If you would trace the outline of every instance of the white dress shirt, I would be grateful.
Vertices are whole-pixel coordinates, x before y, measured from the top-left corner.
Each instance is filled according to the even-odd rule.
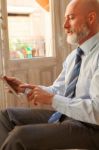
[[[80,72],[79,77],[77,82],[76,87],[75,97],[73,98],[64,97],[64,94],[67,86],[74,66],[77,49],[73,50],[73,52],[68,56],[63,64],[63,68],[62,71],[59,76],[55,81],[52,86],[46,87],[42,86],[43,89],[47,90],[47,91],[55,94],[54,98],[53,99],[52,105],[55,110],[67,115],[68,116],[77,120],[84,121],[82,122],[87,122],[99,125],[99,33],[98,33],[85,42],[81,45],[80,44],[80,48],[84,51],[84,55],[82,56],[82,60]]]

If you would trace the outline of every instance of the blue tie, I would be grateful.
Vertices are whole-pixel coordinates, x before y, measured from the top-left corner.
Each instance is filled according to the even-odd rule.
[[[81,62],[81,56],[85,53],[81,50],[82,49],[78,47],[77,50],[77,54],[76,55],[74,68],[73,68],[69,82],[65,93],[65,97],[68,97],[73,98],[75,95],[76,84],[77,82],[80,70]],[[57,122],[61,119],[62,115],[60,112],[56,112],[49,118],[48,123],[53,123]]]

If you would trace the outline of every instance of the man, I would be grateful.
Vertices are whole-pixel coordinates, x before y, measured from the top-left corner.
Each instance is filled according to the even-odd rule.
[[[64,28],[67,35],[67,39],[68,43],[73,44],[78,44],[78,48],[73,51],[67,58],[63,65],[63,69],[61,73],[52,86],[48,87],[31,85],[26,85],[19,81],[13,78],[6,77],[13,87],[15,89],[19,92],[24,92],[28,88],[32,90],[27,93],[28,100],[33,102],[36,106],[39,103],[44,104],[48,104],[52,105],[56,112],[49,110],[23,109],[19,108],[11,108],[4,110],[0,112],[0,138],[1,150],[43,150],[62,149],[66,148],[67,149],[74,148],[99,150],[98,138],[99,140],[99,35],[98,31],[99,21],[98,23],[99,14],[98,10],[99,5],[97,0],[72,0],[69,4],[66,9],[65,16]]]

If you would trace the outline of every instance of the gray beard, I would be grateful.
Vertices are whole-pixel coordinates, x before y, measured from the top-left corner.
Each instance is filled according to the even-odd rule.
[[[72,45],[75,45],[79,44],[79,41],[86,37],[87,35],[88,37],[89,31],[88,29],[85,25],[83,28],[83,31],[78,33],[79,34],[75,33],[71,34],[73,35],[67,35],[67,42]]]

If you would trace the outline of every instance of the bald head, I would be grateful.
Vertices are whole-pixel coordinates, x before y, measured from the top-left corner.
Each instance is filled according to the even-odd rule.
[[[79,13],[86,16],[87,15],[91,12],[95,12],[96,14],[96,21],[98,21],[99,23],[99,0],[71,0],[67,8],[68,9],[69,7],[69,10],[72,4],[73,7],[75,12],[76,11],[78,13]]]
[[[86,12],[89,13],[90,11],[94,11],[98,14],[96,15],[99,15],[99,1],[97,0],[73,0],[68,4],[71,5],[75,5],[76,10],[77,9],[81,9],[79,10],[84,12],[82,13]]]
[[[66,20],[65,21],[64,27],[67,33],[68,33],[68,38],[69,36],[71,40],[75,38],[72,38],[71,37],[73,37],[74,34],[76,38],[75,42],[76,41],[80,44],[82,43],[91,37],[99,31],[99,2],[96,0],[71,0],[66,9],[65,16]]]

